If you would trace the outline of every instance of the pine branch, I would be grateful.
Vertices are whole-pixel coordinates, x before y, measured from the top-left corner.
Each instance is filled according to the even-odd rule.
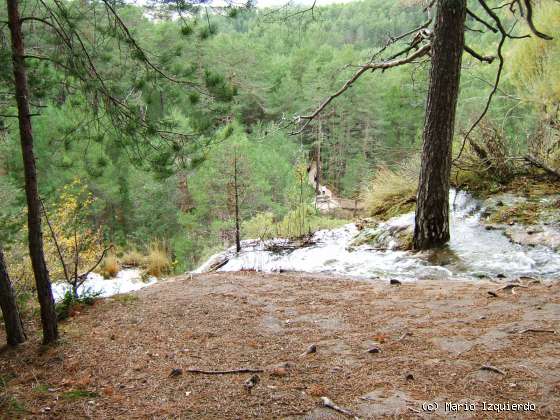
[[[346,90],[350,88],[354,82],[360,78],[366,71],[379,69],[384,70],[410,63],[416,59],[428,54],[431,48],[431,44],[426,44],[408,57],[397,60],[391,60],[375,63],[368,63],[361,66],[359,68],[350,79],[345,82],[341,88],[322,102],[317,109],[310,114],[296,117],[296,121],[306,120],[302,127],[297,131],[290,133],[294,135],[302,133],[312,120],[316,118],[334,99],[343,94]]]

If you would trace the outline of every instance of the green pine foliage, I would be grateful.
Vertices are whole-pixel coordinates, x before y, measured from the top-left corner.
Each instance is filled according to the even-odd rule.
[[[172,13],[164,8],[151,11],[158,19],[150,19],[139,7],[118,1],[114,6],[144,51],[137,50],[106,18],[100,3],[65,2],[61,17],[83,32],[106,89],[126,103],[127,113],[102,95],[99,79],[83,79],[84,65],[58,47],[60,42],[52,31],[26,25],[26,41],[35,51],[52,54],[53,61],[27,59],[33,111],[41,114],[33,118],[41,194],[46,203],[56,202],[62,188],[78,178],[96,198],[87,221],[94,229],[102,228],[104,240],[123,249],[147,249],[149,244],[159,240],[168,244],[175,271],[193,269],[205,256],[232,244],[234,220],[231,209],[231,157],[238,154],[243,199],[240,207],[243,237],[304,234],[300,218],[305,215],[304,231],[336,226],[342,222],[321,218],[309,207],[313,193],[310,185],[303,185],[297,168],[305,167],[320,147],[323,183],[340,196],[357,199],[379,173],[395,171],[420,150],[429,62],[364,75],[301,134],[290,136],[292,117],[312,111],[327,95],[337,90],[355,71],[355,65],[367,62],[388,38],[418,26],[426,19],[416,1],[370,0],[318,8],[314,17],[288,20],[262,17],[266,14],[259,10],[234,10],[228,16],[206,15],[204,9],[184,4],[191,17],[184,20],[171,19]],[[553,144],[558,135],[560,7],[555,1],[541,1],[535,17],[540,28],[554,37],[553,42],[532,39],[508,42],[505,49],[506,63],[500,92],[495,98],[487,118],[502,131],[510,149],[519,152]],[[9,246],[25,243],[23,177],[16,119],[7,117],[16,113],[11,92],[11,73],[0,71],[0,102],[0,154],[0,234]],[[480,114],[494,79],[498,63],[484,64],[465,54],[456,132],[459,137]],[[493,55],[499,38],[493,33],[468,32],[467,43],[482,54]],[[0,68],[10,69],[12,58],[6,42],[0,49]],[[160,72],[145,63],[146,57]],[[36,3],[26,0],[29,10]],[[549,162],[558,165],[558,156]],[[0,20],[6,20],[2,9]]]

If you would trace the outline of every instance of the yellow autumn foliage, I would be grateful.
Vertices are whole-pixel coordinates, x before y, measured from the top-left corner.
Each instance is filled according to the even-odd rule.
[[[80,180],[76,179],[63,188],[54,205],[45,204],[47,218],[43,217],[43,234],[45,258],[52,282],[64,281],[66,277],[60,256],[61,254],[69,278],[87,272],[99,259],[104,249],[101,230],[92,228],[91,223],[88,219],[88,213],[95,200],[92,194],[88,192]],[[6,250],[6,258],[11,276],[18,290],[29,290],[34,288],[34,278],[27,247],[27,226],[23,225],[21,232],[22,240]],[[53,236],[53,232],[56,239],[56,244]]]

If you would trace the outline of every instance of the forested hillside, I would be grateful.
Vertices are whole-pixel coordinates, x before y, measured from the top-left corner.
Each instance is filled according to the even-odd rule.
[[[243,236],[257,235],[269,224],[301,213],[311,200],[312,188],[302,181],[308,164],[320,154],[322,183],[342,197],[361,198],[378,170],[389,171],[414,158],[420,148],[430,61],[364,75],[299,135],[293,117],[310,111],[347,80],[357,65],[367,61],[390,37],[420,26],[426,16],[416,1],[369,0],[317,8],[312,12],[288,16],[280,10],[242,9],[219,15],[203,9],[180,20],[160,12],[156,18],[133,5],[117,4],[118,13],[143,50],[136,50],[121,33],[114,34],[115,20],[101,14],[103,7],[95,2],[67,2],[60,17],[80,29],[101,78],[80,79],[85,65],[65,56],[56,32],[40,27],[40,20],[25,22],[28,59],[40,195],[59,235],[70,240],[75,230],[95,246],[90,259],[111,243],[117,256],[136,251],[158,250],[168,254],[172,262],[169,271],[192,269],[204,256],[233,243],[233,156],[238,156]],[[560,43],[531,39],[509,40],[504,48],[505,65],[501,83],[482,127],[498,134],[508,154],[521,153],[538,140],[550,145],[549,137],[558,135],[558,119]],[[25,263],[23,174],[14,108],[9,87],[11,72],[3,71],[1,83],[1,230],[10,265],[18,270],[17,278],[31,275]],[[498,63],[487,64],[465,54],[457,120],[457,140],[479,115],[492,88]],[[482,54],[495,54],[499,36],[468,16],[467,44]],[[544,31],[557,36],[560,13],[551,1],[542,1],[534,19]],[[55,248],[45,232],[50,269],[60,277]],[[0,61],[3,69],[11,68],[11,55],[4,32]],[[337,224],[309,211],[308,228]],[[105,98],[99,88],[126,100],[127,110]],[[141,60],[144,50],[153,64],[164,71],[160,74]],[[472,137],[480,138],[484,131],[476,130]],[[49,52],[53,60],[40,59]],[[31,9],[34,2],[24,2]]]

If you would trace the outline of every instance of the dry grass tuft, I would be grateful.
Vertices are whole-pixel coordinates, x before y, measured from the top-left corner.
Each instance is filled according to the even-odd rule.
[[[135,267],[139,267],[144,265],[145,263],[145,257],[138,250],[134,249],[128,251],[121,257],[120,261],[122,265]]]
[[[166,249],[164,245],[160,243],[154,243],[149,246],[148,254],[145,259],[146,263],[146,271],[148,275],[158,277],[171,273],[171,260]]]
[[[420,165],[420,160],[418,156],[414,156],[398,165],[394,170],[384,165],[378,168],[373,178],[367,186],[362,195],[365,207],[370,215],[379,217],[385,219],[414,210]]]
[[[119,262],[117,258],[114,254],[108,254],[104,259],[100,266],[99,273],[105,278],[111,278],[115,277],[120,270],[120,266]]]

